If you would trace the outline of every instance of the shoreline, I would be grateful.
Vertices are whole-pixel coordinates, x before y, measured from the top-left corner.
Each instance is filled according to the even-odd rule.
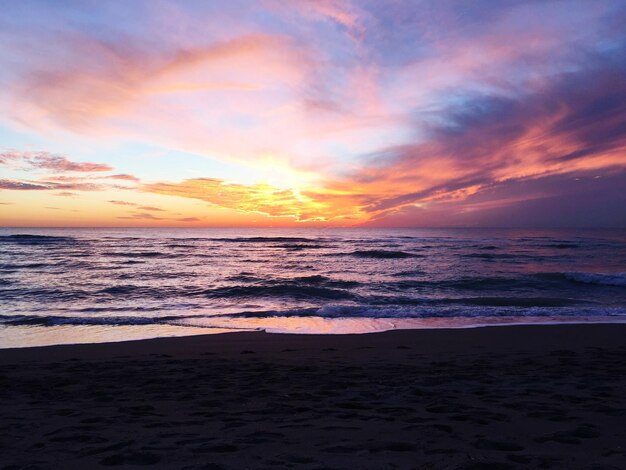
[[[141,465],[153,468],[227,469],[250,468],[364,468],[510,469],[527,468],[620,468],[626,459],[624,419],[626,412],[626,324],[579,324],[392,331],[350,335],[296,335],[255,332],[177,337],[110,343],[54,346],[0,350],[0,467],[79,468],[104,468]]]
[[[428,328],[402,328],[359,333],[323,334],[273,332],[261,330],[225,331],[217,333],[156,337],[129,340],[111,341],[95,343],[71,343],[9,348],[0,348],[0,364],[5,362],[5,357],[34,357],[40,352],[54,353],[44,358],[38,359],[55,360],[54,354],[61,351],[70,353],[73,348],[82,352],[103,351],[115,348],[126,350],[130,349],[139,353],[148,352],[150,347],[159,350],[164,347],[185,349],[186,342],[193,346],[194,350],[200,345],[217,348],[218,352],[227,352],[242,344],[258,344],[264,347],[270,344],[294,344],[300,342],[307,344],[314,344],[318,342],[326,342],[341,343],[344,337],[348,343],[367,343],[369,338],[378,337],[397,336],[415,341],[422,336],[432,341],[438,336],[444,337],[463,332],[476,332],[475,336],[483,336],[483,331],[485,336],[495,336],[496,332],[510,330],[504,335],[511,339],[519,335],[511,330],[521,331],[523,335],[538,333],[544,336],[549,330],[559,334],[558,340],[565,340],[570,347],[569,339],[563,336],[563,332],[576,333],[576,338],[580,340],[580,333],[585,329],[596,329],[619,343],[626,345],[626,320],[617,322],[586,322],[556,323],[485,324],[471,326]],[[536,336],[528,347],[538,347]],[[620,329],[623,333],[615,334]],[[435,346],[429,342],[429,347]]]
[[[368,335],[396,331],[414,330],[418,331],[441,330],[457,330],[511,327],[575,325],[613,325],[626,324],[626,318],[617,316],[589,317],[582,316],[574,319],[562,318],[543,321],[539,316],[537,321],[529,321],[530,316],[523,319],[526,321],[499,321],[476,323],[471,323],[472,318],[459,318],[469,321],[465,324],[461,323],[449,324],[450,318],[434,318],[422,319],[382,318],[366,319],[390,324],[388,328],[382,327],[376,330],[324,332],[307,331],[297,332],[268,327],[264,328],[235,328],[205,327],[177,325],[174,329],[178,329],[176,335],[170,332],[162,335],[142,335],[136,338],[102,339],[80,342],[52,342],[41,344],[11,345],[6,347],[0,343],[0,354],[6,350],[37,348],[45,348],[58,346],[97,345],[156,340],[171,338],[183,338],[201,336],[210,336],[259,332],[274,335],[319,336]],[[104,327],[96,325],[85,325],[81,328],[92,329],[111,332],[111,328],[128,328],[130,326]],[[75,329],[81,327],[60,325],[55,327],[34,327],[40,329],[44,332],[55,329]],[[0,334],[3,329],[14,331],[19,328],[31,332],[33,327],[6,327],[0,327]],[[196,330],[191,334],[177,334],[186,330]],[[142,325],[134,325],[129,328],[142,329]],[[422,325],[427,322],[427,326]]]

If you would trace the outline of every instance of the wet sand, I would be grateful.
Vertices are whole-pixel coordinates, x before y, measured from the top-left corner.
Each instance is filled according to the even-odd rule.
[[[626,469],[626,325],[579,325],[496,327],[460,330],[406,330],[364,335],[314,336],[239,333],[102,344],[0,350],[0,468],[87,468],[132,467],[208,469],[279,468],[328,469],[332,468],[503,469],[515,468]]]

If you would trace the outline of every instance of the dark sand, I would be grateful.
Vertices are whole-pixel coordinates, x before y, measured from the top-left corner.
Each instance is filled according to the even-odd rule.
[[[0,350],[0,468],[64,468],[127,467],[228,469],[261,468],[351,468],[488,469],[533,468],[591,469],[626,468],[626,325],[581,325],[496,327],[466,330],[419,330],[343,336],[304,336],[243,333],[105,344]]]

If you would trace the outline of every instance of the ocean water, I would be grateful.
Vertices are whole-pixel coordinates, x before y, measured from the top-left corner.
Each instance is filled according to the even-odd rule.
[[[52,344],[109,341],[242,330],[303,333],[361,333],[399,328],[466,327],[517,323],[626,322],[626,231],[606,230],[383,229],[0,229],[0,348]]]

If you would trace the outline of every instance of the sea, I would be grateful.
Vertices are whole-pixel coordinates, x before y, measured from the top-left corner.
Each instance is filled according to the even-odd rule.
[[[4,229],[0,230],[0,348],[117,341],[158,337],[259,330],[276,333],[319,334],[354,334],[406,328],[463,328],[496,325],[551,323],[626,322],[626,230],[418,229],[180,229],[126,228],[104,229]]]

